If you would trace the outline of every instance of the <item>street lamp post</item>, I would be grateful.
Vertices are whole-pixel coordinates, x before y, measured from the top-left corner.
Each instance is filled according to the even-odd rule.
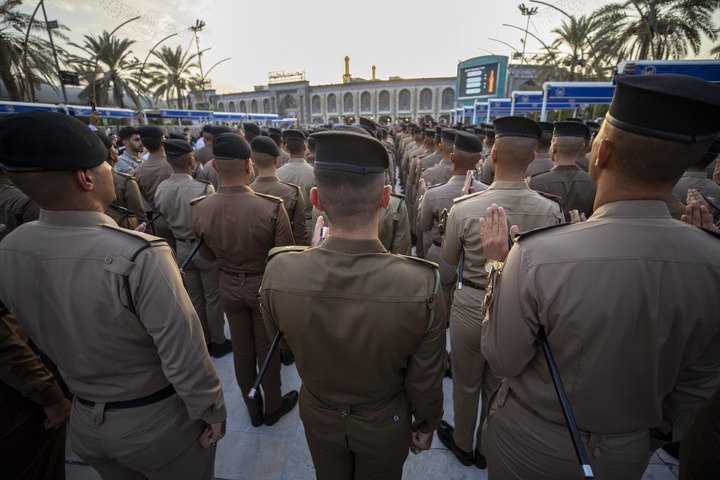
[[[201,96],[203,104],[205,103],[205,98],[204,89],[205,91],[204,80],[205,76],[203,72],[202,63],[202,54],[205,50],[201,51],[200,49],[198,33],[202,31],[205,25],[206,25],[204,21],[197,19],[195,25],[190,27],[189,30],[193,32],[194,37],[198,54],[198,64],[199,66],[201,79],[203,80],[203,85],[201,85]]]
[[[127,24],[133,21],[140,19],[142,17],[138,16],[126,21],[117,26],[114,30],[107,35],[104,39],[100,49],[95,58],[95,63],[93,69],[92,86],[92,90],[93,102],[97,104],[96,91],[97,65],[98,66],[99,59],[112,35],[122,27]]]
[[[534,7],[530,8],[527,7],[523,4],[519,4],[518,8],[523,16],[527,16],[527,20],[525,30],[525,36],[523,42],[523,47],[521,61],[521,65],[524,60],[528,33],[529,25],[532,16],[538,13],[538,7]]]
[[[68,102],[67,95],[64,83],[63,83],[57,54],[54,43],[51,31],[50,23],[48,21],[46,12],[44,4],[44,0],[40,0],[40,5],[42,8],[44,19],[45,21],[54,60],[63,95],[64,102],[67,106]],[[29,28],[28,33],[29,35]]]

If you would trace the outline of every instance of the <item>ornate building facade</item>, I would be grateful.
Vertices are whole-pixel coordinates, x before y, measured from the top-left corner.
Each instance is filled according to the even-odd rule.
[[[305,80],[256,87],[254,91],[224,94],[214,96],[214,110],[222,112],[265,113],[277,114],[282,118],[297,118],[300,125],[341,124],[356,124],[361,115],[382,123],[401,122],[406,119],[415,121],[428,115],[437,121],[449,123],[451,111],[456,107],[455,97],[456,77],[405,79],[392,77],[388,80],[377,80],[351,79],[346,83],[312,86]]]

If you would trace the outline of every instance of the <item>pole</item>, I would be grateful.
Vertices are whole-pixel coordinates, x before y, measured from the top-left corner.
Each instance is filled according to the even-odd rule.
[[[583,469],[585,478],[593,478],[594,475],[584,448],[566,392],[564,388],[545,333],[543,326],[540,326],[538,332],[538,339],[541,345],[553,382],[571,437],[578,459]]]
[[[550,88],[550,84],[549,86],[547,82],[543,86],[543,96],[540,121],[546,121],[547,117],[547,105]]]
[[[60,72],[60,68],[57,53],[55,48],[51,30],[49,26],[46,10],[44,4],[44,0],[41,0],[40,3],[42,9],[45,22],[54,59],[57,74],[60,81],[64,102],[67,106],[68,103],[67,94]]]
[[[248,395],[248,399],[254,399],[261,382],[269,365],[270,361],[276,350],[283,335],[282,332],[278,331],[273,340],[269,349],[268,353],[266,357],[255,381]]]

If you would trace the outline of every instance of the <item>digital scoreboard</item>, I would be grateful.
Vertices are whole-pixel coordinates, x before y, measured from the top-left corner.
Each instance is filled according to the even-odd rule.
[[[473,58],[462,62],[458,64],[456,89],[458,102],[464,105],[472,105],[474,100],[504,97],[506,89],[508,57],[492,55]]]

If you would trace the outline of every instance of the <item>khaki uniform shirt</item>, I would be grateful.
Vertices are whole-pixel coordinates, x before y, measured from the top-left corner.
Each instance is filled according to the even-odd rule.
[[[666,205],[670,213],[671,217],[677,220],[681,220],[681,216],[685,214],[685,206],[683,202],[673,193],[668,193],[665,199]]]
[[[489,152],[480,162],[481,163],[479,180],[483,183],[487,185],[492,185],[494,178],[494,172],[492,168],[491,156]]]
[[[194,155],[195,161],[205,166],[208,162],[214,158],[212,150],[212,143],[209,143],[194,151]]]
[[[579,213],[584,213],[588,218],[592,213],[596,190],[596,185],[590,178],[588,174],[575,165],[557,165],[548,172],[537,175],[531,178],[529,184],[531,189],[560,197],[560,202],[566,221],[570,221],[570,209],[577,209]]]
[[[525,177],[529,177],[550,171],[555,166],[553,161],[549,153],[543,153],[541,154],[537,154],[535,159],[531,162],[526,171]]]
[[[189,174],[173,173],[170,178],[160,183],[155,194],[155,202],[158,209],[169,225],[175,238],[179,240],[195,240],[190,213],[192,200],[202,196],[216,193],[211,184],[193,179]]]
[[[277,168],[283,166],[288,163],[290,159],[290,155],[285,151],[281,149],[278,147],[280,150],[280,155],[278,156],[277,163]]]
[[[715,167],[714,172],[712,176],[712,180],[716,183],[720,184],[720,161],[717,161]]]
[[[116,221],[120,226],[127,227],[120,225],[119,221],[126,216],[127,212],[122,211],[125,209],[135,215],[138,224],[147,221],[141,195],[138,184],[133,176],[119,172],[113,168],[112,173],[116,195],[115,199],[107,209],[105,213]]]
[[[314,168],[301,158],[292,158],[282,168],[277,170],[277,177],[282,181],[300,186],[303,192],[303,198],[307,200],[305,207],[305,214],[307,229],[308,232],[313,232],[313,225],[310,224],[312,216],[312,205],[310,201],[310,190],[315,187]],[[313,234],[309,233],[310,237]]]
[[[283,206],[283,199],[256,193],[248,185],[221,187],[217,193],[192,204],[191,212],[194,234],[197,239],[203,239],[204,243],[199,253],[208,260],[216,259],[221,270],[233,273],[261,273],[265,270],[267,255],[274,246],[285,246],[294,244],[289,218]]]
[[[300,187],[291,183],[283,182],[276,176],[270,177],[258,177],[250,186],[254,191],[268,195],[272,195],[283,199],[284,205],[291,222],[293,235],[296,245],[310,245],[310,241],[307,229],[307,224],[305,216],[306,204],[302,191]]]
[[[103,403],[132,400],[147,396],[172,384],[177,394],[184,402],[191,420],[201,419],[208,423],[220,423],[226,416],[221,384],[206,349],[200,321],[186,293],[170,247],[159,238],[118,228],[110,218],[101,213],[84,211],[62,212],[41,210],[39,221],[24,225],[0,243],[0,271],[13,273],[0,279],[0,298],[16,316],[23,329],[57,365],[70,390],[80,398]]]
[[[524,181],[509,182],[505,181],[496,181],[486,190],[462,197],[456,199],[447,219],[442,247],[442,256],[449,265],[458,265],[461,249],[465,250],[463,273],[464,278],[482,287],[486,286],[487,274],[485,267],[487,261],[482,245],[480,231],[479,218],[486,217],[486,209],[494,203],[504,208],[510,225],[517,225],[522,233],[533,229],[563,222],[564,220],[558,203],[542,196],[530,189]]]
[[[705,171],[699,172],[687,171],[689,172],[685,172],[674,188],[674,193],[683,204],[686,204],[688,189],[695,189],[701,191],[706,195],[717,200],[720,200],[720,186],[708,178]]]
[[[135,174],[139,188],[144,198],[147,200],[153,211],[157,211],[154,201],[155,192],[159,184],[170,177],[173,173],[172,167],[167,162],[164,155],[158,154],[150,154],[147,160],[137,167]]]
[[[216,192],[221,184],[221,180],[219,175],[217,171],[214,167],[214,159],[212,159],[206,165],[200,173],[200,180],[204,180],[210,182],[213,186]]]
[[[442,294],[439,290],[435,298],[436,277],[429,263],[409,257],[390,255],[378,240],[351,240],[328,236],[320,248],[310,248],[300,252],[285,252],[274,255],[269,261],[261,289],[261,309],[269,336],[273,337],[280,329],[295,355],[299,375],[307,389],[313,394],[337,403],[358,404],[390,398],[403,391],[407,394],[415,417],[423,433],[432,431],[439,425],[443,412],[442,378],[444,374],[445,322]],[[307,272],[313,272],[313,282],[307,282]],[[429,304],[435,307],[433,316]]]
[[[720,373],[720,297],[716,292],[720,281],[720,240],[701,230],[671,219],[663,201],[621,201],[600,206],[588,221],[532,234],[517,241],[496,280],[482,334],[482,352],[496,373],[507,378],[510,389],[541,417],[561,425],[565,423],[536,333],[540,325],[544,327],[580,431],[612,434],[657,428],[664,434],[673,429],[673,439],[681,437],[689,426],[693,413],[717,390]]]
[[[437,164],[427,169],[422,173],[421,178],[431,185],[438,185],[447,182],[453,175],[454,166],[451,160],[449,158],[443,159]]]
[[[582,155],[576,160],[576,165],[586,172],[589,172],[590,153]]]
[[[6,229],[0,233],[0,241],[16,228],[22,224],[33,221],[38,219],[40,210],[39,206],[28,197],[7,178],[0,178],[0,224],[6,224]]]

